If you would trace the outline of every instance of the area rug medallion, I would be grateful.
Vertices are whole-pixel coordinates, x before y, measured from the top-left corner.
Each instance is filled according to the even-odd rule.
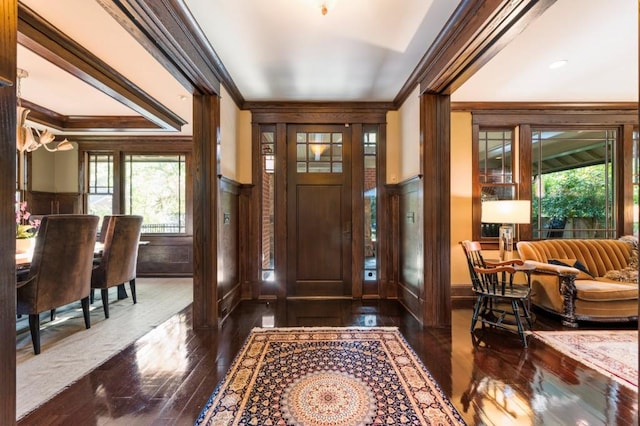
[[[260,425],[347,426],[376,424],[397,425],[464,424],[463,420],[396,328],[379,328],[257,328],[252,331],[223,381],[209,399],[196,422],[197,425]]]
[[[582,331],[534,331],[534,336],[568,356],[575,359],[609,377],[627,387],[637,391],[638,387],[638,332],[623,330],[586,330]]]

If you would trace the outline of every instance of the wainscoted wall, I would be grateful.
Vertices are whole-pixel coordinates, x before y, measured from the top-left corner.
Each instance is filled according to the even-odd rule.
[[[220,178],[219,186],[220,190],[219,198],[218,231],[218,282],[217,299],[219,318],[224,319],[239,302],[241,296],[239,254],[239,207],[240,183],[224,178]]]
[[[142,235],[141,240],[146,242],[145,245],[141,245],[138,252],[137,275],[141,277],[146,276],[190,276],[193,272],[193,238],[190,236],[164,236],[148,234]]]
[[[399,239],[398,270],[398,297],[400,301],[418,321],[422,321],[422,309],[424,297],[423,276],[424,278],[423,251],[422,199],[421,195],[422,181],[420,176],[398,183],[398,189],[396,193],[398,198],[398,235]]]

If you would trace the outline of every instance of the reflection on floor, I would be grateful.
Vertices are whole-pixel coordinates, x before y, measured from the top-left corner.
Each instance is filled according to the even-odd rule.
[[[620,387],[613,381],[531,338],[528,349],[523,348],[517,335],[498,331],[479,331],[471,335],[469,329],[471,308],[454,309],[451,328],[425,329],[395,301],[244,301],[234,310],[219,330],[192,330],[189,308],[169,320],[70,387],[19,423],[24,424],[191,424],[233,360],[252,327],[324,326],[397,326],[469,424],[608,424],[637,424],[638,410],[637,393]],[[558,321],[538,313],[535,325],[536,329],[562,329]]]

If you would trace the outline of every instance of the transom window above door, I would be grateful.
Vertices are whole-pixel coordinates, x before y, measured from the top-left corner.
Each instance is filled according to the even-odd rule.
[[[296,132],[297,173],[342,173],[343,156],[342,133],[336,133]]]

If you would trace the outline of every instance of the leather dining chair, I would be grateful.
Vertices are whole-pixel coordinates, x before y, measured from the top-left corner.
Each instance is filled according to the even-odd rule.
[[[91,289],[100,289],[105,318],[109,318],[108,289],[129,282],[132,295],[133,303],[137,303],[135,284],[138,249],[143,217],[136,215],[113,215],[104,217],[103,220],[108,222],[103,240],[104,246],[101,257],[97,260],[91,276]]]
[[[91,215],[71,215],[64,214],[44,216],[40,225],[28,275],[21,281],[17,281],[17,315],[29,315],[29,325],[35,355],[40,354],[40,313],[48,311],[54,312],[56,308],[81,300],[86,329],[90,328],[89,301],[93,254],[99,217]]]

